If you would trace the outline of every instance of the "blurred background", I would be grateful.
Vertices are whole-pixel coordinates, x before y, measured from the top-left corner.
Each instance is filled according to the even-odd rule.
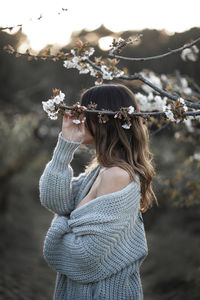
[[[46,164],[51,158],[61,127],[61,118],[55,121],[48,119],[40,103],[49,99],[52,94],[52,88],[57,88],[66,94],[66,102],[68,106],[78,101],[82,91],[94,85],[94,79],[87,75],[80,75],[76,69],[64,69],[62,61],[56,62],[46,60],[28,61],[26,57],[16,57],[2,50],[5,45],[10,44],[20,52],[25,52],[27,48],[32,48],[31,53],[40,54],[48,48],[54,53],[61,49],[70,51],[78,40],[87,41],[95,48],[95,57],[106,57],[113,38],[126,38],[134,36],[139,33],[143,34],[141,41],[132,46],[127,47],[122,54],[126,56],[141,57],[157,55],[179,47],[200,36],[200,29],[197,5],[199,1],[190,1],[190,5],[184,5],[177,1],[169,1],[165,4],[161,1],[140,1],[134,4],[130,1],[123,1],[123,5],[112,1],[86,1],[74,4],[67,1],[52,4],[42,0],[37,6],[35,2],[11,1],[0,5],[0,27],[14,26],[13,30],[0,30],[0,158],[1,162],[0,177],[0,230],[1,234],[0,253],[0,300],[32,300],[39,299],[43,300],[52,299],[55,282],[56,272],[49,268],[44,260],[42,251],[44,238],[53,217],[52,213],[41,206],[39,198],[39,179]],[[153,185],[159,204],[143,214],[145,228],[149,249],[149,253],[141,268],[141,275],[145,300],[185,300],[200,299],[200,145],[200,122],[196,119],[192,129],[182,124],[160,124],[156,121],[147,123],[150,134],[150,147],[153,154],[157,175],[154,180]],[[188,86],[196,90],[196,95],[200,94],[200,61],[185,61],[177,54],[158,60],[143,62],[120,62],[119,66],[127,68],[130,74],[147,69],[159,75],[164,74],[175,77],[184,75],[188,80]],[[75,176],[84,171],[86,165],[91,159],[93,148],[81,146],[76,150],[72,164]],[[136,92],[140,91],[140,84],[120,81]]]

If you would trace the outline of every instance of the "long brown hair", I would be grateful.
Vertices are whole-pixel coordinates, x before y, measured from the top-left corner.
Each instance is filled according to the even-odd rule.
[[[98,115],[95,113],[85,112],[86,120],[86,127],[94,138],[96,150],[96,155],[87,168],[88,169],[98,164],[104,167],[109,167],[118,166],[125,170],[129,173],[131,180],[136,181],[135,173],[138,173],[140,177],[141,187],[141,195],[140,210],[144,212],[153,205],[153,198],[158,205],[157,199],[152,189],[152,180],[155,175],[155,170],[151,162],[153,158],[153,154],[149,151],[149,136],[147,128],[143,121],[142,117],[131,117],[131,125],[130,129],[124,129],[122,126],[122,120],[111,115],[109,115],[109,120],[105,123],[99,123]],[[90,102],[97,104],[96,110],[98,110],[107,109],[105,110],[119,111],[120,107],[126,107],[133,106],[136,112],[139,112],[139,106],[132,91],[122,84],[104,84],[104,85],[92,87],[82,93],[80,101],[81,105],[87,106]]]

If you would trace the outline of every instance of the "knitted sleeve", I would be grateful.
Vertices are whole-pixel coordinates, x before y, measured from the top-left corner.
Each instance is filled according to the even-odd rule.
[[[93,217],[87,218],[83,217],[84,221],[80,220],[71,220],[63,216],[59,216],[53,219],[51,226],[48,231],[44,243],[43,254],[46,261],[53,269],[67,276],[75,281],[85,284],[99,281],[111,276],[130,264],[141,256],[141,247],[136,239],[136,248],[131,247],[131,231],[133,231],[135,227],[135,221],[138,214],[138,206],[136,203],[133,211],[128,207],[129,212],[126,212],[122,217],[103,214],[99,218],[93,211]],[[135,201],[131,199],[133,203]]]
[[[73,177],[73,170],[70,165],[75,151],[82,142],[69,141],[62,136],[62,132],[60,132],[58,137],[58,141],[53,153],[51,161],[47,164],[41,177],[39,183],[40,200],[41,204],[54,213],[61,215],[65,215],[70,213],[74,208],[74,199],[77,194],[81,184],[86,174],[82,173],[77,177]]]

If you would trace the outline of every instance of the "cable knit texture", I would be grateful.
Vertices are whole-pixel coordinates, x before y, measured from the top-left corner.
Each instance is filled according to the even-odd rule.
[[[76,207],[87,194],[101,169],[99,165],[91,171],[82,173],[77,177],[73,177],[73,170],[70,164],[75,151],[81,143],[65,139],[60,131],[58,141],[51,160],[47,165],[40,179],[40,200],[42,205],[52,212],[57,214],[53,219],[44,241],[43,253],[46,261],[57,273],[53,300],[143,300],[142,282],[140,276],[140,266],[148,254],[148,250],[142,215],[139,209],[140,199],[140,180],[137,174],[137,183],[133,181],[124,188],[116,192],[100,196],[77,208]]]

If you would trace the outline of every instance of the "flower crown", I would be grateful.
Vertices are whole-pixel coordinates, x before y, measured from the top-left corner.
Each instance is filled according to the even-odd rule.
[[[76,103],[71,107],[66,106],[64,102],[65,94],[63,93],[58,89],[53,89],[53,96],[47,101],[43,101],[42,103],[44,111],[47,112],[49,118],[55,121],[58,117],[58,113],[60,113],[64,115],[64,111],[67,109],[70,110],[71,114],[75,118],[72,122],[76,124],[80,124],[80,123],[85,121],[85,119],[82,119],[83,113],[86,111],[97,112],[98,116],[99,123],[106,123],[109,119],[108,114],[114,115],[114,119],[115,118],[121,119],[124,123],[123,122],[122,127],[125,129],[130,129],[131,125],[131,115],[135,110],[136,109],[132,106],[126,107],[121,107],[119,111],[115,112],[108,110],[106,110],[102,109],[101,111],[97,110],[95,110],[97,106],[97,104],[90,102],[87,107],[85,106],[81,106],[79,102]]]

